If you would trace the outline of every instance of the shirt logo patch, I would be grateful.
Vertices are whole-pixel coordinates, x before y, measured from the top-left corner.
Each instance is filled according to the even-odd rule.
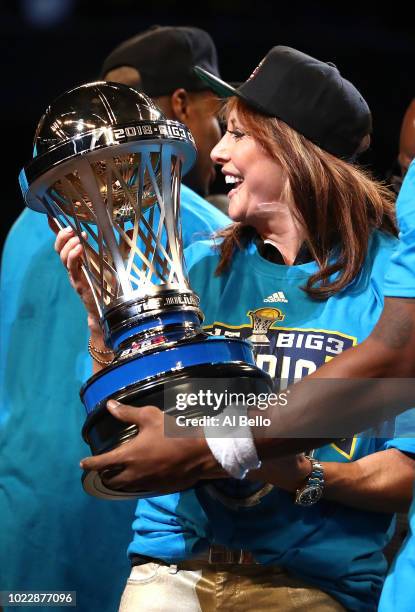
[[[284,386],[313,372],[319,367],[356,343],[356,338],[335,330],[294,328],[280,326],[285,318],[284,312],[276,308],[265,307],[247,312],[251,323],[235,326],[217,321],[203,328],[214,335],[222,335],[228,337],[237,337],[248,340],[252,343],[257,365],[269,374],[273,378],[282,379]]]
[[[264,303],[288,303],[288,300],[285,295],[283,291],[277,291],[272,294],[266,298],[263,299]]]

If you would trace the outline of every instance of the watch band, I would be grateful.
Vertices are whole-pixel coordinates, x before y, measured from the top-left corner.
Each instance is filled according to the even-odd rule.
[[[316,503],[321,498],[324,487],[324,469],[321,463],[312,457],[306,455],[305,457],[311,462],[312,469],[303,486],[296,490],[295,499],[295,504],[303,506],[310,506]]]

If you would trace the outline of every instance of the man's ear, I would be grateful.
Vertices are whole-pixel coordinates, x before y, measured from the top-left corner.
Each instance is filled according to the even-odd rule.
[[[190,98],[189,94],[184,88],[179,88],[172,93],[170,101],[172,110],[174,115],[177,120],[185,124],[189,116]]]
[[[405,175],[407,171],[412,160],[408,155],[407,153],[401,150],[399,153],[398,158],[398,162],[400,166],[402,175],[403,176]]]

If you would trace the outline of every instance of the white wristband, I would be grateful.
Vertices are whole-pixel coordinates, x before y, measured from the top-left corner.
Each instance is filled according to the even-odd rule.
[[[251,428],[246,425],[239,425],[239,417],[247,413],[246,407],[234,406],[233,405],[226,408],[220,415],[221,423],[235,423],[235,425],[221,425],[218,431],[218,427],[208,426],[204,427],[204,431],[207,443],[212,453],[218,462],[229,475],[237,479],[242,479],[246,477],[247,473],[251,470],[260,468],[261,462],[258,457],[252,436]],[[212,436],[216,433],[216,437]],[[217,437],[219,433],[221,437]]]

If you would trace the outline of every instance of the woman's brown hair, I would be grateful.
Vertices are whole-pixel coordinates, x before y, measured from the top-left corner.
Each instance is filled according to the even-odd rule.
[[[232,98],[227,104],[225,111],[226,115],[235,110],[244,129],[255,138],[286,172],[293,200],[296,206],[296,215],[306,231],[306,243],[313,257],[319,266],[319,271],[310,277],[304,289],[310,297],[322,300],[328,298],[341,290],[353,280],[359,272],[366,257],[370,233],[375,227],[396,236],[393,195],[386,186],[372,178],[368,172],[328,153],[278,119],[267,117],[252,110],[237,98]],[[240,223],[235,223],[218,234],[224,240],[219,244],[220,259],[216,273],[221,274],[230,264],[235,249],[245,247],[255,234],[255,229]],[[336,273],[335,280],[329,278]]]

